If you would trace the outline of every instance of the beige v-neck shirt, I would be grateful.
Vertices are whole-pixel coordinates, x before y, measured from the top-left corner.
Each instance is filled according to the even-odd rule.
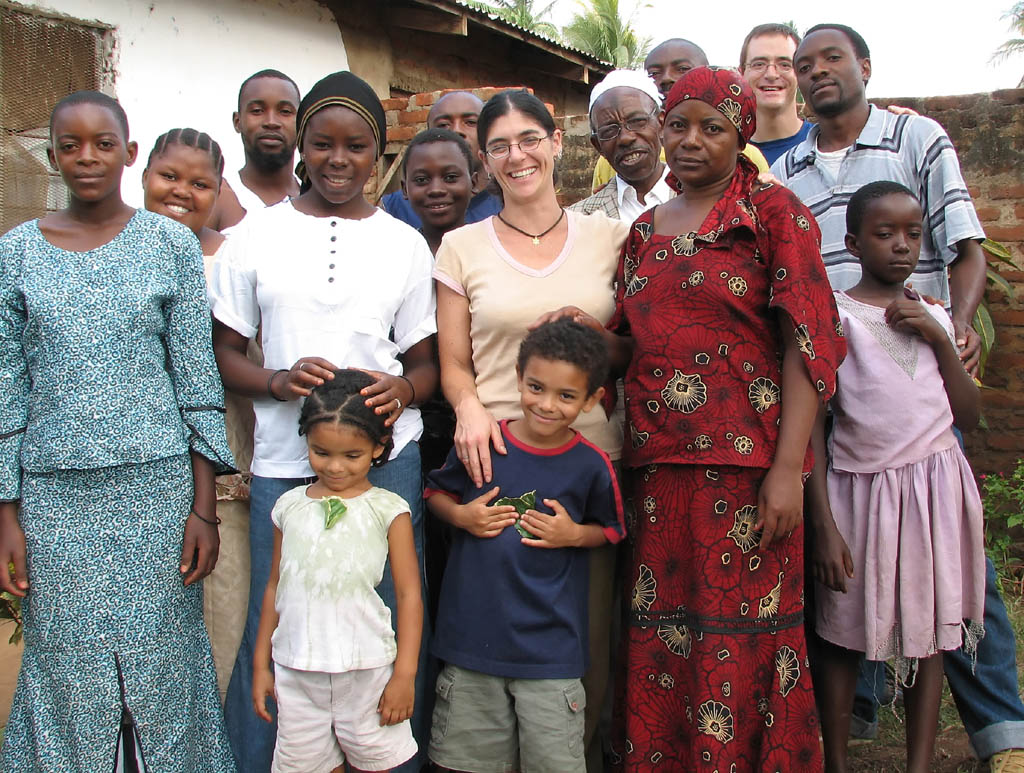
[[[567,210],[568,234],[564,248],[551,264],[542,269],[533,269],[517,261],[502,245],[493,227],[494,217],[446,233],[438,252],[433,277],[469,300],[471,319],[470,332],[477,393],[482,403],[498,421],[522,416],[515,370],[517,353],[528,326],[542,314],[569,305],[574,305],[606,324],[614,310],[614,280],[621,250],[630,224],[596,213],[586,216]],[[610,421],[599,404],[588,413],[582,413],[573,426],[614,460],[621,457],[622,428],[617,416]]]

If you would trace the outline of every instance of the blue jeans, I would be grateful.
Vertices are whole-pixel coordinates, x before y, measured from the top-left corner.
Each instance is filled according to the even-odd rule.
[[[984,760],[1001,751],[1012,748],[1024,748],[1024,707],[1018,693],[1015,638],[1005,607],[998,591],[994,564],[986,557],[986,589],[984,613],[985,636],[978,645],[976,665],[972,668],[972,657],[960,650],[944,653],[944,670],[953,697],[975,754]],[[854,713],[855,718],[870,724],[877,722],[877,706],[869,679],[874,666],[881,668],[881,664],[866,662],[857,685]]]
[[[251,569],[248,611],[242,639],[225,700],[225,719],[228,735],[239,771],[246,773],[269,773],[276,737],[276,723],[267,723],[257,717],[253,709],[251,696],[253,656],[264,592],[269,576],[273,544],[273,525],[269,516],[278,498],[287,491],[315,479],[276,479],[253,476],[250,498],[250,545]],[[371,469],[368,478],[372,484],[398,494],[410,504],[416,549],[423,575],[423,512],[420,461],[418,445],[411,441],[397,457],[380,467]],[[415,687],[416,695],[412,727],[419,749],[418,756],[393,770],[402,773],[414,773],[425,762],[434,694],[432,676],[428,671],[430,625],[428,616],[424,615],[424,628]],[[397,620],[396,598],[390,566],[386,564],[382,581],[376,590],[391,610],[393,620]]]

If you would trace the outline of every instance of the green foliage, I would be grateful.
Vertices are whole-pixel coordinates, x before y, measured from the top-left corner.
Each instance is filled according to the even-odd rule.
[[[535,10],[535,0],[492,0],[488,2],[482,2],[478,0],[470,0],[470,4],[486,12],[495,12],[502,19],[512,24],[537,34],[556,40],[560,39],[557,27],[549,21],[545,21],[544,17],[549,15],[555,4],[554,0],[539,10]]]
[[[991,257],[987,270],[987,279],[989,287],[997,287],[1001,289],[1010,297],[1014,297],[1014,287],[995,269],[1001,263],[1015,267],[1009,250],[1000,243],[986,238],[982,243],[982,247]],[[990,354],[995,344],[995,330],[994,323],[986,303],[983,301],[976,311],[972,322],[972,326],[981,338],[981,351],[978,375],[982,378]]]
[[[620,15],[618,0],[579,0],[581,10],[564,30],[566,42],[618,68],[635,69],[641,67],[651,45],[651,38],[639,38],[632,25],[633,17],[624,20]]]
[[[1000,45],[989,59],[993,64],[1002,62],[1013,56],[1024,52],[1024,38],[1019,37],[1009,39]],[[1019,0],[1000,18],[1009,22],[1008,27],[1011,32],[1024,35],[1024,0]],[[1024,87],[1024,77],[1018,82],[1018,87]]]
[[[1024,525],[1024,459],[1018,459],[1014,470],[1009,476],[1004,473],[980,476],[982,483],[982,493],[985,515],[987,552],[995,565],[1001,582],[1006,583],[1009,579],[1018,587],[1021,583],[1024,566],[1020,557],[1014,555],[1015,542],[1011,530]]]
[[[0,620],[13,620],[16,624],[13,632],[9,639],[9,644],[16,644],[22,640],[23,631],[21,609],[21,599],[7,592],[0,592]],[[9,564],[8,571],[13,575],[14,569],[13,564]]]

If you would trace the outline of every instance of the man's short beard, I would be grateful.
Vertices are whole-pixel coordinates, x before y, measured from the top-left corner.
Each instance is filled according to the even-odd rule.
[[[276,153],[267,153],[254,146],[245,148],[247,159],[253,163],[260,171],[267,172],[276,172],[282,168],[290,165],[294,157],[295,147],[284,148]]]

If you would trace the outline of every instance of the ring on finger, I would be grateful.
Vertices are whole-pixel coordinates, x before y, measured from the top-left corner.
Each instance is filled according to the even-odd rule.
[[[301,362],[303,363],[300,363],[298,368],[300,371],[304,371],[305,362]]]
[[[398,399],[396,396],[395,401],[397,404],[397,409],[401,410],[402,406],[402,402],[399,397]]]

